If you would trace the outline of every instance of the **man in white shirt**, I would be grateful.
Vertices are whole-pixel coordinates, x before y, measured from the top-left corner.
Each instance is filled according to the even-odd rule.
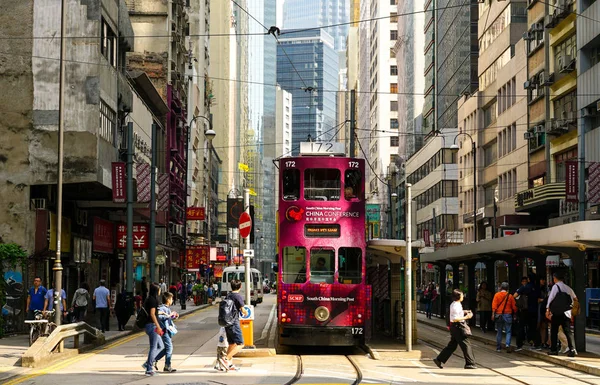
[[[570,357],[574,357],[578,354],[574,347],[573,336],[570,329],[572,304],[576,297],[575,293],[569,286],[564,283],[564,275],[560,271],[553,274],[554,284],[549,295],[546,311],[546,317],[551,319],[551,349],[548,355],[558,355],[557,344],[559,326],[562,326],[563,331],[567,338],[569,350],[567,354]]]
[[[161,294],[163,294],[167,292],[167,286],[165,282],[164,283],[164,279],[160,279],[160,281],[159,285],[161,290]]]

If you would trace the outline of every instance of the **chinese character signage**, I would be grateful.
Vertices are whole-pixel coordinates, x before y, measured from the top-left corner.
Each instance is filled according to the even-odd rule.
[[[185,266],[188,271],[198,271],[201,265],[209,263],[209,246],[204,246],[188,246],[186,249],[186,253]]]
[[[423,229],[423,235],[425,246],[427,247],[431,246],[430,237],[430,233],[428,229]]]
[[[126,188],[125,184],[126,176],[126,164],[123,162],[112,162],[112,185],[113,203],[126,203]]]
[[[594,162],[589,165],[588,190],[588,202],[591,204],[595,204],[600,203],[600,162]]]
[[[133,249],[149,249],[149,244],[148,240],[149,236],[149,229],[148,225],[144,224],[133,224]],[[127,248],[127,225],[123,224],[119,224],[117,228],[117,237],[118,243],[117,248],[122,249]]]
[[[380,205],[378,204],[367,204],[366,207],[366,212],[367,222],[370,223],[379,223],[380,221]]]
[[[578,166],[577,161],[565,161],[566,169],[566,184],[565,188],[566,192],[566,202],[578,202]]]
[[[94,218],[93,241],[93,251],[103,253],[113,253],[114,249],[114,225],[112,222],[96,217]]]
[[[188,207],[186,211],[186,219],[189,220],[205,220],[205,208],[203,207]]]
[[[136,163],[137,194],[137,198],[138,202],[143,203],[150,202],[151,194],[150,188],[151,182],[151,168],[149,164],[144,162]]]

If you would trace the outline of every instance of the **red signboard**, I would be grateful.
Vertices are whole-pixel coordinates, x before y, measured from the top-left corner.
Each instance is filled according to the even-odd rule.
[[[593,204],[600,203],[600,162],[592,162],[589,167],[588,188],[588,203]]]
[[[189,220],[205,220],[205,208],[203,207],[188,207],[186,211],[186,219]]]
[[[133,224],[133,249],[149,249],[149,226],[146,224]],[[120,249],[123,249],[127,247],[127,224],[120,224],[117,228],[117,239],[118,245],[116,246]]]
[[[144,162],[136,163],[137,194],[137,200],[141,203],[150,202],[151,194],[150,188],[151,184],[151,168],[149,164]]]
[[[126,163],[122,162],[112,162],[112,187],[113,203],[125,203],[127,198],[126,195],[126,188],[125,184],[126,178]]]
[[[201,265],[209,263],[209,246],[199,245],[201,246],[188,246],[186,249],[186,256],[185,265],[187,270],[192,271],[198,271]]]
[[[288,302],[303,302],[304,298],[305,297],[301,294],[290,294],[288,297]]]
[[[566,193],[566,202],[578,202],[578,166],[577,161],[565,161],[566,169],[566,183],[565,187]]]
[[[93,231],[93,251],[103,253],[113,253],[114,249],[114,223],[94,216]]]
[[[250,215],[246,212],[244,212],[240,215],[239,224],[239,232],[241,237],[243,238],[247,238],[250,234],[252,226],[252,223]]]
[[[214,265],[213,267],[214,277],[216,278],[220,278],[223,276],[223,272],[224,268],[222,265]]]
[[[423,235],[425,246],[428,247],[430,246],[430,233],[428,229],[423,229]]]

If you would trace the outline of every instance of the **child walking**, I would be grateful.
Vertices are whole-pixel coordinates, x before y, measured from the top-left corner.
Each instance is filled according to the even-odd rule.
[[[158,317],[159,323],[164,331],[162,338],[165,348],[156,356],[156,361],[159,361],[164,355],[165,359],[165,365],[163,371],[169,373],[176,372],[176,369],[172,368],[171,363],[173,348],[172,337],[178,332],[174,324],[173,320],[178,318],[179,316],[176,312],[171,311],[170,307],[173,303],[173,293],[167,292],[162,295],[162,305],[159,306],[158,311]]]

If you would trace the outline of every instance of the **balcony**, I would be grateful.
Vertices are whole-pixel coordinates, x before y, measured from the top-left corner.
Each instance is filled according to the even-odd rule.
[[[547,184],[519,192],[515,198],[515,212],[528,212],[545,213],[547,214],[558,213],[559,205],[559,201],[565,198],[565,182]]]

